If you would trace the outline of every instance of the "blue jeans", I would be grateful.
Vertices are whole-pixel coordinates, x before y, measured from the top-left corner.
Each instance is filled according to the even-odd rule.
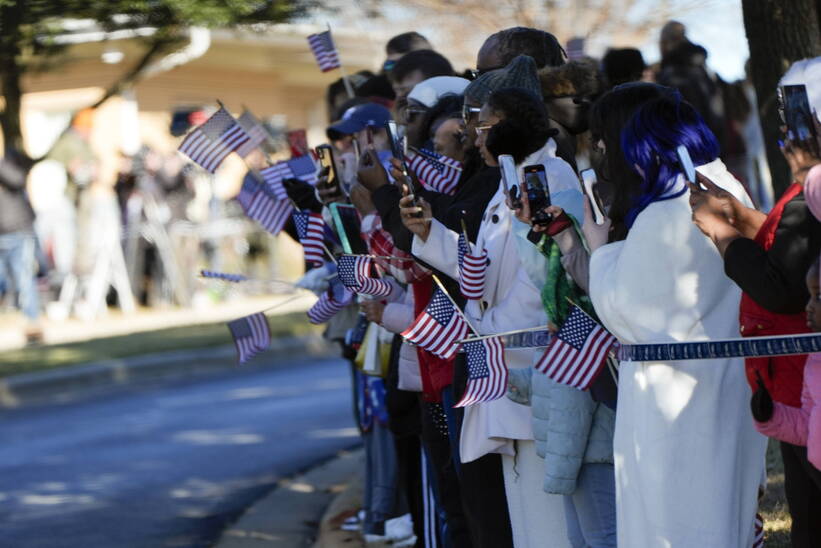
[[[39,296],[37,290],[35,274],[36,262],[36,242],[35,235],[31,232],[16,232],[0,235],[0,277],[5,276],[7,281],[11,278],[18,293],[18,301],[19,307],[29,320],[34,321],[39,317]],[[9,286],[7,282],[5,286],[8,291]]]
[[[564,496],[564,503],[568,537],[573,548],[613,548],[617,547],[616,522],[615,486],[614,465],[605,463],[582,464],[578,475],[576,491],[572,494]]]

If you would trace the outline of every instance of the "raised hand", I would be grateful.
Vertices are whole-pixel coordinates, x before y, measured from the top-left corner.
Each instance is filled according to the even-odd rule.
[[[421,197],[414,199],[414,195],[411,193],[406,184],[402,187],[404,196],[400,200],[399,205],[402,222],[406,228],[426,242],[430,231],[432,212],[431,206]]]

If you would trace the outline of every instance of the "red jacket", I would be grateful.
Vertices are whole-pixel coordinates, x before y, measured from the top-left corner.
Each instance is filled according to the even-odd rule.
[[[757,373],[761,377],[773,400],[795,407],[801,407],[802,378],[807,355],[747,358],[745,362],[747,378],[754,392],[757,388]],[[743,337],[763,336],[808,333],[805,312],[793,314],[780,314],[769,311],[752,299],[747,293],[743,293],[740,306],[740,330]],[[775,233],[782,216],[786,203],[802,192],[802,187],[798,184],[793,184],[776,203],[753,240],[765,250],[769,250],[773,244]]]

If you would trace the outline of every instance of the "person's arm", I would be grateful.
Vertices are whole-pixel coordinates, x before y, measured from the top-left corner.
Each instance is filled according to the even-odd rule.
[[[7,158],[0,158],[0,184],[1,184],[11,190],[19,190],[24,188],[26,183],[26,177],[27,173],[25,169],[20,166],[17,162],[12,161]]]
[[[777,229],[772,247],[767,251],[750,238],[737,237],[731,241],[724,252],[725,272],[746,293],[764,308],[776,313],[797,313],[802,312],[808,297],[804,279],[807,271],[818,255],[821,244],[821,224],[812,216],[803,200],[793,200],[786,205]]]
[[[803,409],[787,405],[774,400],[773,405],[773,414],[770,420],[766,422],[761,422],[755,421],[756,427],[759,432],[770,437],[774,437],[780,441],[800,446],[806,446],[809,432],[809,412]]]
[[[586,293],[589,291],[589,267],[590,257],[574,227],[570,227],[553,236],[554,241],[557,243],[562,254],[561,261],[562,266],[570,275],[579,287]]]

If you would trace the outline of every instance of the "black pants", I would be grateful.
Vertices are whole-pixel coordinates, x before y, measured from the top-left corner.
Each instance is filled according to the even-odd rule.
[[[491,452],[471,462],[459,464],[460,483],[463,505],[475,548],[513,548],[512,532],[505,491],[503,467],[501,455]],[[459,401],[464,393],[467,382],[467,371],[464,354],[458,354],[454,366],[454,380],[450,393],[443,393],[443,402],[447,406]],[[455,425],[450,432],[452,441],[457,448],[465,409],[451,407],[449,411]]]
[[[791,541],[794,548],[821,548],[821,472],[810,463],[807,458],[807,448],[781,442],[780,447],[784,464],[786,497],[792,519]]]

